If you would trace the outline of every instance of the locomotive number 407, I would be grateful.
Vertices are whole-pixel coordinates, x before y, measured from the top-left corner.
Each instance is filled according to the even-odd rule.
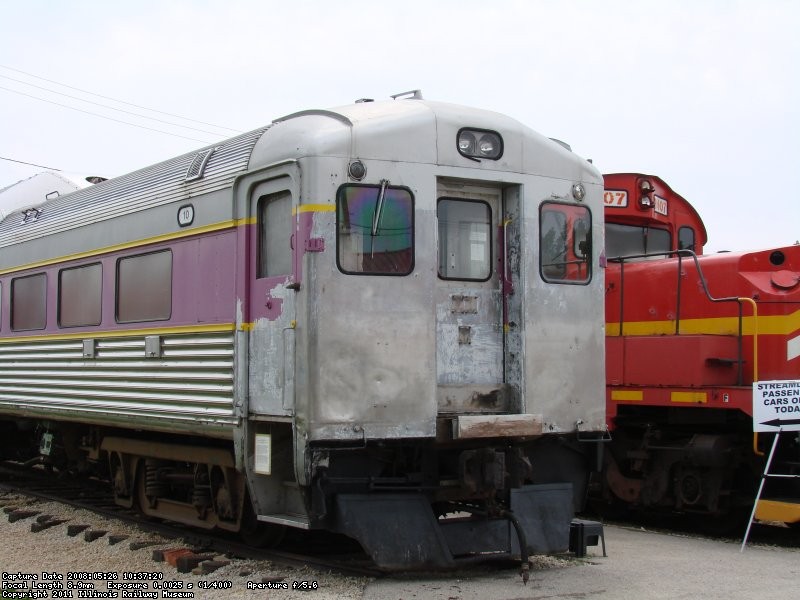
[[[609,190],[604,191],[604,204],[606,207],[617,208],[628,207],[628,198],[627,191],[621,190],[622,191]]]

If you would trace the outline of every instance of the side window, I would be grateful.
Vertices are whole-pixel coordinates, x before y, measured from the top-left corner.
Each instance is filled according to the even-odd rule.
[[[546,281],[554,283],[587,283],[591,277],[591,217],[588,208],[583,206],[555,203],[543,203],[540,210],[540,270],[542,278]]]
[[[684,226],[679,229],[678,236],[678,250],[690,250],[696,253],[695,242],[695,233],[692,227]]]
[[[438,275],[444,279],[487,281],[492,275],[491,207],[486,202],[454,199],[440,199],[437,206],[438,236]]]
[[[169,319],[171,314],[172,286],[172,251],[162,251],[119,259],[117,263],[117,283],[116,314],[117,321],[122,323],[127,322],[165,320]]]
[[[70,327],[99,325],[101,321],[102,281],[102,266],[99,262],[94,264],[61,270],[59,274],[58,313],[60,327]]]
[[[292,223],[292,200],[290,191],[283,191],[265,196],[259,199],[258,208],[258,258],[257,277],[262,278],[292,274],[292,253],[290,243],[293,230]]]
[[[393,187],[384,182],[379,186],[350,184],[341,186],[337,193],[337,263],[340,270],[347,274],[406,275],[412,272],[414,265],[414,207],[412,194],[407,188]]]
[[[47,283],[45,273],[12,279],[11,284],[11,328],[16,331],[25,330],[38,330],[46,328],[46,301]]]

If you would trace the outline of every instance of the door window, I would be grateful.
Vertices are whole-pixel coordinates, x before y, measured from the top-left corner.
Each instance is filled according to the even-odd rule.
[[[487,281],[492,275],[492,265],[491,208],[486,202],[454,199],[441,199],[437,206],[438,234],[438,273],[441,278],[478,281]]]
[[[292,222],[292,200],[290,191],[282,191],[261,197],[258,206],[258,227],[259,235],[258,268],[257,278],[262,278],[292,274],[291,236],[293,231]]]

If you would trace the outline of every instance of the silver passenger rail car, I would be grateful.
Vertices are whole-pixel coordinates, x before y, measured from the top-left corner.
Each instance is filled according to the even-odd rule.
[[[275,541],[286,527],[335,530],[357,539],[381,568],[451,567],[460,557],[566,551],[573,508],[582,502],[596,441],[604,432],[604,285],[599,258],[603,243],[603,182],[598,170],[563,146],[498,113],[423,100],[415,97],[300,112],[233,139],[10,214],[0,224],[0,411],[3,457],[108,477],[118,502],[155,516],[203,527],[237,531],[253,542]]]

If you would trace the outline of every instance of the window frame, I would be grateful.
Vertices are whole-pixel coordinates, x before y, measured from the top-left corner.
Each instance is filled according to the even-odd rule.
[[[594,250],[594,245],[592,233],[593,217],[591,209],[586,204],[578,204],[560,201],[547,200],[540,203],[539,207],[538,240],[538,247],[539,255],[538,260],[540,277],[545,283],[560,285],[580,285],[585,286],[590,284],[594,276],[593,262]],[[564,253],[568,255],[571,251],[576,257],[575,261],[565,261],[563,266],[564,270],[564,276],[557,278],[546,275],[543,250],[544,246],[543,239],[544,232],[543,225],[543,215],[546,209],[551,206],[561,206],[574,211],[579,210],[585,213],[570,220],[565,212],[560,212],[564,217]],[[585,260],[577,260],[575,233],[575,223],[589,220],[587,230],[591,243]],[[569,264],[586,264],[586,277],[582,279],[569,279]]]
[[[386,189],[405,191],[410,199],[410,218],[409,223],[411,231],[410,236],[410,263],[406,272],[397,272],[391,273],[375,271],[348,271],[341,264],[340,221],[340,205],[344,191],[348,188],[372,188],[380,191],[381,185],[372,183],[346,183],[339,186],[336,193],[335,204],[336,254],[336,264],[339,271],[345,275],[362,276],[403,277],[409,276],[414,272],[415,266],[416,234],[416,225],[415,221],[416,213],[416,199],[410,187],[387,184]]]
[[[494,215],[491,204],[486,200],[470,198],[462,198],[447,196],[443,196],[437,199],[436,208],[437,230],[437,242],[436,246],[437,256],[437,275],[439,279],[446,281],[458,281],[485,282],[491,280],[494,274],[495,246],[494,226],[493,228]],[[488,275],[483,278],[449,277],[443,276],[440,271],[441,245],[441,237],[438,232],[439,214],[439,208],[442,201],[482,204],[487,208],[489,217],[488,228],[488,233],[489,237],[488,242],[489,253],[488,262]]]
[[[89,327],[102,325],[103,303],[103,265],[100,261],[69,267],[59,269],[58,274],[58,285],[56,301],[57,303],[57,322],[59,328]],[[100,271],[99,294],[99,313],[97,323],[64,324],[62,320],[63,300],[62,292],[63,288],[62,277],[65,272],[89,268],[92,267],[99,267]]]
[[[677,243],[678,241],[677,250],[689,250],[696,253],[697,244],[697,240],[696,233],[694,228],[690,226],[685,225],[679,227],[677,237]],[[691,234],[692,241],[690,246],[683,246],[683,233],[689,231]]]
[[[292,276],[294,269],[294,257],[292,247],[292,237],[295,233],[295,222],[293,215],[294,198],[289,188],[264,194],[258,198],[257,203],[256,233],[257,237],[256,244],[257,251],[256,262],[256,279],[281,278]],[[266,234],[267,220],[265,214],[267,206],[273,202],[288,199],[289,208],[288,223],[289,233],[287,238],[288,272],[270,275],[266,272],[270,254],[266,253]]]
[[[659,258],[662,256],[667,256],[672,250],[673,235],[669,229],[664,227],[655,227],[651,225],[640,225],[624,223],[607,223],[605,224],[606,230],[606,235],[605,250],[609,259],[624,258],[630,256],[636,256],[653,253],[653,258]],[[608,243],[614,236],[609,234],[614,232],[615,228],[624,233],[636,230],[637,236],[639,240],[649,241],[651,231],[659,232],[657,235],[665,234],[667,243],[665,249],[654,251],[648,248],[642,248],[633,253],[617,254],[610,251],[608,247]]]
[[[46,271],[12,278],[10,285],[9,301],[10,307],[10,325],[11,331],[40,331],[47,328],[47,313],[48,279]],[[15,327],[15,285],[17,281],[29,279],[42,278],[44,282],[44,292],[42,295],[42,309],[43,323],[41,327]]]
[[[122,324],[144,322],[168,321],[172,318],[174,290],[174,254],[172,248],[166,248],[119,257],[115,261],[115,323]],[[144,257],[164,253],[168,253],[170,258],[169,303],[169,313],[166,317],[158,318],[150,318],[120,319],[120,266],[126,260]]]

